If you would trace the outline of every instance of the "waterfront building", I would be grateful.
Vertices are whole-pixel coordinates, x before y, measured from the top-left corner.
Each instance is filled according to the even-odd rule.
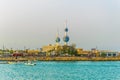
[[[42,52],[49,52],[54,50],[54,46],[50,44],[46,46],[43,46],[42,48]]]
[[[41,50],[35,49],[37,50],[32,49],[34,50],[28,50],[28,55],[38,55],[40,51]]]
[[[42,52],[45,52],[46,54],[46,56],[54,56],[52,55],[57,56],[74,56],[77,52],[75,47],[66,45],[50,45],[42,47]]]
[[[99,50],[95,49],[97,48],[92,48],[91,51],[91,55],[92,57],[96,57],[100,56],[100,54]]]
[[[113,57],[120,56],[120,53],[116,51],[105,50],[101,50],[100,52],[100,56],[109,57]]]
[[[44,46],[42,48],[42,52],[47,54],[46,55],[46,56],[50,56],[50,55],[54,50],[55,49],[54,45],[48,44],[50,45]]]
[[[90,55],[91,51],[87,50],[83,50],[82,48],[78,48],[77,51],[77,56],[86,57],[88,57]]]
[[[53,45],[49,44],[51,45],[45,46],[43,46],[42,49],[42,53],[45,53],[47,57],[48,56],[56,56],[61,54],[62,52],[63,47],[60,45],[55,45],[57,44]]]
[[[77,55],[82,56],[83,52],[83,49],[81,48],[77,48]]]
[[[78,48],[77,50],[77,54],[78,56],[91,57],[99,57],[100,53],[99,50],[98,50],[94,48],[93,48],[90,50],[83,50],[82,48]]]

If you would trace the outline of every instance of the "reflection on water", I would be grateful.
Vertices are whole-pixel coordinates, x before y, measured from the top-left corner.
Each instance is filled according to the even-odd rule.
[[[68,62],[60,61],[51,61],[47,62],[43,61],[39,61],[38,60],[37,65],[33,66],[27,66],[22,63],[18,64],[0,64],[0,72],[1,72],[0,76],[0,80],[120,80],[120,62],[118,61],[99,62],[83,61],[71,61],[73,62],[67,61]]]

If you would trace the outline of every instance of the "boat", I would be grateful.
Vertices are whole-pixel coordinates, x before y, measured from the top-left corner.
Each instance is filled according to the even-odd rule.
[[[0,62],[0,64],[8,64],[8,62],[4,61],[6,62]]]
[[[9,61],[8,64],[16,64],[16,62]]]
[[[36,65],[36,63],[32,63],[32,61],[29,61],[25,63],[25,65],[32,66]]]
[[[25,63],[25,65],[32,66],[37,65],[34,63]]]

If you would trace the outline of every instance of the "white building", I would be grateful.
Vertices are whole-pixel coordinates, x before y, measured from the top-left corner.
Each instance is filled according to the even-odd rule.
[[[115,57],[120,55],[119,52],[115,51],[105,50],[101,50],[100,52],[100,56],[103,54],[107,55],[105,56],[108,57]]]

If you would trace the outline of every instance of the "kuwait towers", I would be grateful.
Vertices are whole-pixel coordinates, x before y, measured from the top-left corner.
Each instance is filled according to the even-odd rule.
[[[67,44],[69,41],[69,37],[67,33],[68,33],[67,20],[65,26],[64,32],[65,31],[63,39],[64,43],[64,45],[68,45]],[[59,45],[60,40],[59,33],[57,33],[56,40],[55,40],[57,45]]]

